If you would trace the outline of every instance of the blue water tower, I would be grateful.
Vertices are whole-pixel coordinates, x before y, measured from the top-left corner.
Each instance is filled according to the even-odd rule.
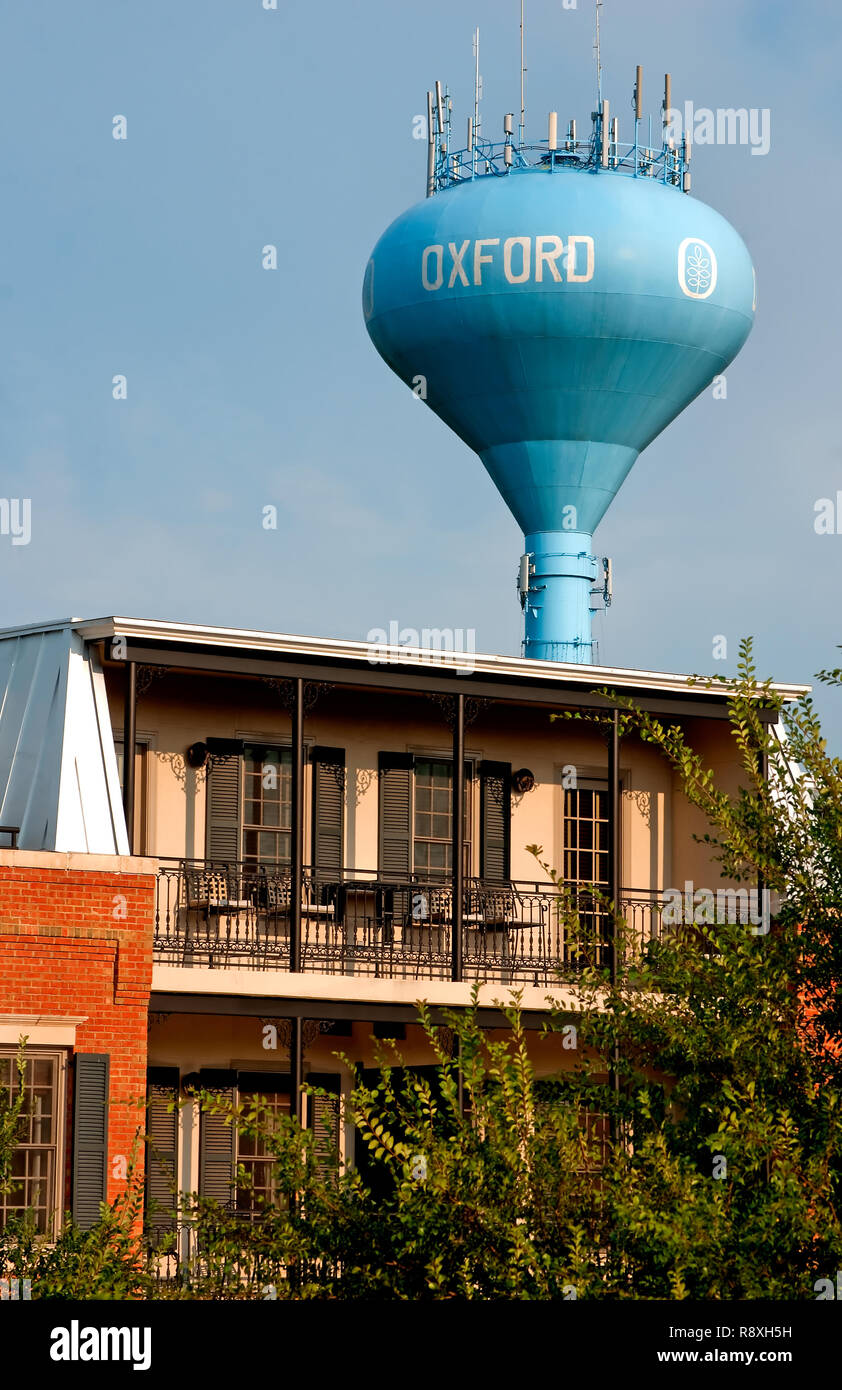
[[[560,661],[593,662],[592,613],[611,596],[610,562],[593,556],[592,535],[639,454],[734,358],[752,328],[756,280],[749,254],[739,235],[719,213],[690,197],[690,144],[664,130],[660,144],[642,140],[639,69],[634,142],[621,144],[606,101],[599,101],[589,140],[577,140],[574,121],[560,139],[555,112],[550,115],[546,139],[530,147],[515,137],[512,116],[505,117],[502,142],[485,141],[469,120],[466,148],[453,151],[449,98],[439,86],[428,96],[429,146],[427,197],[398,218],[379,239],[368,264],[362,290],[367,331],[384,360],[479,456],[526,536],[517,585],[525,615],[524,655]]]

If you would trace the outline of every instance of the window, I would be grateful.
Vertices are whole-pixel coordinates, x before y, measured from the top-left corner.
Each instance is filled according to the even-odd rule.
[[[445,877],[452,871],[453,786],[452,761],[417,758],[415,762],[414,805],[413,870],[420,877]],[[466,766],[465,795],[465,810],[463,832],[463,854],[466,873],[470,873],[471,845],[471,809],[470,805],[471,769]]]
[[[276,1200],[273,1178],[274,1161],[265,1139],[240,1134],[236,1124],[226,1124],[224,1109],[217,1112],[210,1108],[203,1108],[201,1118],[200,1141],[200,1193],[249,1218],[258,1216],[267,1202]],[[246,1111],[260,1096],[263,1118],[271,1129],[273,1122],[290,1111],[290,1077],[283,1073],[218,1071],[204,1068],[199,1074],[201,1086],[214,1094],[223,1106],[241,1104]],[[239,1187],[235,1184],[238,1165],[242,1165],[248,1180]]]
[[[243,796],[242,857],[247,863],[286,866],[291,862],[291,750],[287,748],[267,748],[245,745],[243,760]]]
[[[57,1188],[64,1090],[64,1059],[62,1055],[27,1048],[23,1081],[23,1104],[20,1114],[19,1137],[11,1162],[11,1191],[0,1193],[0,1228],[29,1211],[34,1218],[38,1233],[48,1235],[54,1233],[62,1203]],[[21,1091],[16,1049],[2,1048],[0,1052],[0,1098],[3,1104],[14,1104]]]
[[[580,965],[587,959],[599,965],[606,965],[610,957],[610,923],[604,899],[609,885],[609,843],[608,790],[605,784],[594,781],[581,783],[577,787],[564,789],[563,848],[563,880],[575,892],[580,938],[575,940],[565,936],[565,959],[570,964]],[[597,893],[588,892],[592,886]]]
[[[608,886],[609,835],[608,828],[608,792],[606,787],[585,784],[576,788],[564,790],[564,881],[569,884]]]
[[[451,842],[453,807],[452,760],[403,752],[380,752],[378,756],[379,806],[379,871],[384,880],[403,881],[413,874],[422,879],[443,880],[451,874]],[[464,871],[467,876],[472,873],[472,764],[465,762],[465,815],[463,831]]]
[[[608,1160],[610,1145],[610,1121],[607,1114],[590,1109],[580,1109],[578,1115],[581,1131],[582,1153],[582,1165],[579,1171],[588,1174],[597,1174],[603,1170]]]
[[[246,1219],[257,1219],[266,1207],[282,1200],[274,1180],[275,1161],[265,1134],[258,1137],[239,1133],[237,1126],[225,1124],[225,1113],[206,1108],[201,1113],[199,1190],[203,1196],[214,1199],[229,1210],[236,1210]],[[270,1131],[291,1109],[291,1078],[288,1073],[219,1071],[204,1068],[199,1074],[201,1087],[215,1094],[224,1105],[239,1105],[246,1111],[261,1099],[261,1125]],[[311,1098],[308,1102],[308,1126],[318,1125],[320,1140],[324,1138],[325,1122],[329,1119],[337,1158],[340,1146],[339,1106],[340,1080],[338,1074],[310,1073],[308,1083],[334,1093],[326,1097]],[[243,1179],[236,1185],[237,1169],[243,1170]]]
[[[536,1111],[536,1118],[542,1122],[547,1116],[553,1124],[562,1116],[574,1119],[578,1133],[579,1159],[574,1170],[581,1175],[599,1175],[607,1164],[611,1145],[611,1123],[608,1115],[598,1110],[585,1099],[576,1104],[565,1098],[571,1081],[568,1074],[536,1078],[534,1084]]]
[[[276,1191],[273,1179],[273,1169],[275,1160],[268,1147],[265,1135],[255,1136],[239,1134],[237,1140],[237,1164],[244,1169],[247,1179],[244,1185],[237,1188],[236,1197],[237,1210],[254,1216],[276,1200]],[[263,1103],[262,1121],[270,1130],[280,1116],[290,1114],[290,1096],[288,1092],[272,1092],[265,1094],[259,1090],[239,1092],[239,1100],[248,1108],[261,1096]]]

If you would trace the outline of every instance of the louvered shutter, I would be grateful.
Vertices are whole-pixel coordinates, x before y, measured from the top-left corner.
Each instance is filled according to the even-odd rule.
[[[382,878],[404,878],[411,872],[411,809],[412,805],[411,780],[414,760],[411,754],[380,753],[379,757],[380,821],[379,871]]]
[[[480,763],[480,878],[491,881],[503,881],[510,879],[511,787],[511,764],[486,760]]]
[[[313,768],[313,805],[312,864],[320,881],[340,879],[343,865],[343,846],[345,749],[316,746],[311,753]]]
[[[335,1073],[310,1073],[307,1077],[308,1084],[329,1091],[329,1095],[309,1095],[308,1100],[308,1127],[314,1132],[320,1153],[319,1171],[323,1178],[336,1171],[335,1166],[338,1161],[340,1146],[340,1109],[341,1077]]]
[[[234,1185],[236,1172],[237,1130],[235,1122],[226,1122],[226,1115],[202,1109],[200,1126],[200,1195],[214,1200],[225,1206],[233,1205],[235,1199]],[[221,1102],[233,1104],[235,1099],[236,1073],[203,1070],[199,1074],[200,1087],[214,1094]]]
[[[100,1218],[100,1204],[107,1198],[107,1155],[110,1058],[108,1054],[91,1054],[77,1053],[75,1059],[72,1206],[72,1218],[84,1230],[90,1230]]]
[[[233,864],[241,858],[241,770],[242,758],[238,755],[231,755],[213,763],[207,781],[206,859]]]
[[[177,1173],[179,1072],[178,1068],[149,1068],[147,1075],[147,1112],[146,1127],[147,1135],[145,1183],[146,1197],[147,1229],[156,1234],[172,1231],[176,1223],[177,1196],[175,1190]]]
[[[464,798],[465,814],[463,824],[463,872],[469,878],[472,874],[473,855],[471,845],[472,837],[471,798],[474,770],[474,763],[466,760],[464,767]]]

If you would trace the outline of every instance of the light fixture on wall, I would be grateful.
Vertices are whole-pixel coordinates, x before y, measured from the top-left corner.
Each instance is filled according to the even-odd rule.
[[[207,761],[208,751],[206,743],[200,741],[194,743],[189,746],[186,752],[185,757],[187,764],[190,768],[199,769],[203,767]]]
[[[531,770],[525,768],[521,768],[512,774],[511,782],[512,788],[518,795],[522,795],[533,790],[535,783],[535,777]]]

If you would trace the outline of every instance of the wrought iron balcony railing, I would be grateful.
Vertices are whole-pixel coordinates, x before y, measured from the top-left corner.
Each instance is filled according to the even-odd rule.
[[[322,974],[411,979],[450,979],[453,957],[452,892],[449,878],[389,878],[357,870],[338,878],[313,869],[305,870],[301,907],[302,970]],[[290,876],[288,870],[244,864],[180,861],[159,869],[154,938],[156,962],[169,965],[288,970],[290,966]],[[466,880],[463,916],[463,978],[538,985],[555,983],[560,973],[576,973],[585,964],[608,965],[610,946],[608,906],[592,889],[558,889],[551,883]],[[624,891],[620,905],[635,951],[660,935],[663,905],[656,893]]]

